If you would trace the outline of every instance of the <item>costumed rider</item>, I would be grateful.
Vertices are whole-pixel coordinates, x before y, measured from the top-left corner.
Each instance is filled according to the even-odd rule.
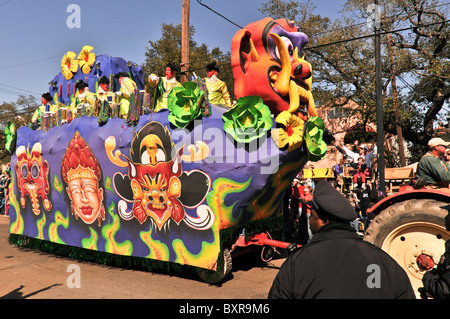
[[[429,150],[420,160],[417,166],[416,172],[417,180],[416,187],[426,186],[427,187],[447,187],[450,181],[450,171],[442,159],[443,159],[446,153],[446,148],[450,143],[445,141],[441,138],[432,138],[428,143]]]
[[[126,119],[130,108],[130,102],[129,100],[133,93],[135,93],[137,89],[136,83],[130,78],[128,74],[124,72],[117,73],[114,77],[118,79],[120,86],[120,90],[114,94],[117,96],[117,102],[119,105],[119,118]]]
[[[42,103],[35,111],[32,117],[32,128],[35,129],[41,129],[41,118],[45,113],[46,112],[57,112],[58,108],[58,106],[54,104],[50,104],[53,100],[51,93],[47,92],[41,95],[41,103]]]
[[[75,98],[72,101],[70,107],[74,116],[79,117],[86,115],[91,117],[93,114],[93,108],[95,107],[95,103],[96,97],[95,93],[90,92],[89,89],[88,84],[82,80],[79,80],[75,86],[75,90],[74,94]]]
[[[357,218],[357,213],[348,200],[327,181],[319,181],[314,188],[313,198],[310,202],[311,206],[311,212],[310,225],[313,235],[309,243],[292,253],[283,264],[273,283],[269,293],[269,298],[282,299],[311,299],[315,298],[340,299],[357,299],[361,298],[374,299],[415,299],[415,295],[407,274],[399,264],[385,252],[378,247],[362,239],[349,223]]]
[[[96,111],[94,111],[94,115],[97,116],[111,117],[112,106],[116,104],[116,97],[115,93],[109,90],[109,86],[110,82],[107,76],[102,76],[98,82],[97,98],[96,107]]]
[[[115,102],[115,93],[109,90],[110,81],[109,81],[108,77],[104,76],[102,76],[99,80],[98,85],[99,85],[97,93],[97,99],[102,102],[107,101],[111,103]]]
[[[171,62],[166,65],[165,77],[159,77],[155,74],[151,74],[148,78],[148,80],[150,87],[155,88],[154,97],[154,104],[153,111],[158,112],[163,109],[168,109],[168,96],[175,87],[182,87],[181,83],[176,79],[176,72],[178,72],[178,69],[174,63]]]
[[[218,78],[219,69],[215,60],[206,66],[207,76],[205,82],[208,92],[208,98],[210,103],[217,105],[223,105],[229,108],[233,107],[232,106],[230,95],[226,85],[223,81]]]

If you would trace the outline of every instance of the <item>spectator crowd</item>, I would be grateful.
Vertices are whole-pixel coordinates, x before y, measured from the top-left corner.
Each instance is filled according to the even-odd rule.
[[[11,179],[10,169],[10,165],[8,164],[6,169],[3,170],[1,175],[0,176],[0,214],[3,215],[8,215],[9,197],[9,190],[8,190]]]
[[[378,190],[377,173],[376,167],[377,151],[376,145],[374,142],[361,144],[356,140],[353,144],[335,145],[338,151],[342,154],[342,158],[332,167],[333,173],[333,177],[327,179],[335,188],[347,198],[359,216],[352,224],[361,235],[374,217],[367,213],[367,210],[377,202],[387,195],[387,191],[383,193]],[[306,244],[311,236],[309,227],[310,207],[308,203],[312,198],[312,194],[315,186],[316,180],[309,178],[303,178],[302,171],[294,180],[291,186],[291,191],[286,194],[285,202],[286,220],[285,233],[289,240],[295,241],[300,244]]]

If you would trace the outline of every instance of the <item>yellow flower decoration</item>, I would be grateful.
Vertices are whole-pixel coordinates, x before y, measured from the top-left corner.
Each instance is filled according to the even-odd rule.
[[[282,126],[271,131],[272,138],[279,148],[283,148],[288,144],[288,152],[292,151],[300,147],[303,141],[304,125],[304,121],[295,115],[287,111],[283,111],[276,117],[275,121]]]
[[[92,52],[93,48],[93,47],[85,45],[82,49],[77,59],[78,59],[80,67],[83,73],[83,74],[87,74],[91,71],[91,67],[95,61],[96,59],[96,55]]]
[[[61,62],[61,69],[62,73],[66,80],[70,80],[73,76],[73,74],[77,72],[78,68],[78,60],[75,59],[76,55],[77,54],[71,51],[68,51],[64,56]]]

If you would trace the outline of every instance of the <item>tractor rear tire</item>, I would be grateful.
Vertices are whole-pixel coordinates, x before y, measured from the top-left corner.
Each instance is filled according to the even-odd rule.
[[[428,255],[437,263],[440,257],[445,252],[444,242],[450,238],[450,232],[445,229],[445,217],[449,212],[450,204],[430,199],[413,199],[397,203],[387,208],[379,213],[370,224],[363,239],[379,247],[389,254],[405,270],[418,297],[420,296],[417,289],[423,286],[422,281],[422,277],[427,270],[421,269],[418,264],[418,259],[420,255]]]

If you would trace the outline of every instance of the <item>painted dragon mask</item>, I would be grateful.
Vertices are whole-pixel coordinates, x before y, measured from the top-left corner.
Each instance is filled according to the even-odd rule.
[[[313,97],[311,93],[312,77],[311,65],[304,58],[303,49],[308,41],[308,37],[303,33],[290,21],[284,19],[276,20],[265,18],[265,19],[252,23],[236,33],[232,40],[231,62],[235,84],[234,92],[237,98],[254,95],[260,96],[275,116],[284,111],[288,111],[299,116],[305,120],[308,115],[317,117]]]

